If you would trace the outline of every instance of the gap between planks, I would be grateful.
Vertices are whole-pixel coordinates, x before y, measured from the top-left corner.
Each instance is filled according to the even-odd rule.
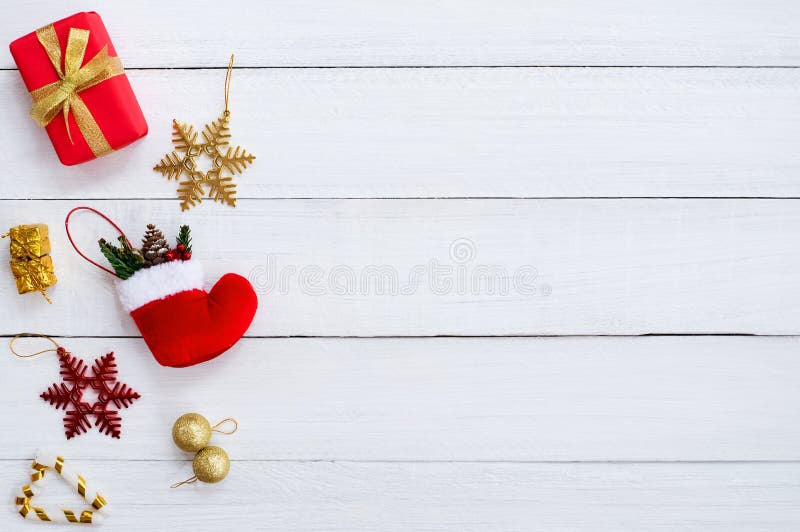
[[[384,339],[388,340],[421,339],[479,339],[544,338],[617,338],[626,339],[668,337],[729,337],[798,338],[800,335],[788,334],[731,333],[644,333],[642,334],[550,334],[528,335],[524,334],[478,335],[449,335],[445,334],[435,335],[251,335],[244,335],[241,339],[330,339],[334,340],[365,339]],[[129,335],[61,335],[55,334],[46,336],[53,338],[76,339],[141,339],[141,336]],[[0,338],[14,339],[15,334],[0,334]]]
[[[501,64],[493,65],[489,64],[485,65],[430,65],[347,65],[325,66],[321,65],[313,66],[275,66],[271,65],[255,66],[236,66],[235,70],[374,70],[391,69],[395,70],[434,69],[674,69],[799,69],[800,65],[659,65],[610,65],[570,65],[566,64],[540,65],[505,65]],[[227,66],[187,66],[183,67],[125,67],[129,71],[210,70],[227,70]],[[7,71],[18,71],[18,68],[0,68],[0,72]]]
[[[610,200],[614,201],[623,200],[798,200],[800,197],[792,196],[661,196],[479,196],[374,196],[370,197],[324,196],[242,197],[237,197],[237,201],[348,201],[379,200],[383,201],[404,200],[423,200],[427,201],[436,200],[444,201],[451,200],[496,200],[500,201],[511,200],[529,200],[533,201],[550,200],[566,201],[571,200]],[[149,198],[133,197],[122,197],[118,198],[89,198],[84,201],[176,201],[175,197],[153,197]],[[43,197],[30,197],[28,198],[0,198],[0,202],[39,201],[63,201],[63,198]],[[211,198],[203,198],[207,200]]]
[[[543,465],[689,465],[723,465],[800,464],[800,460],[763,459],[747,460],[490,460],[465,460],[461,459],[447,460],[423,459],[365,459],[361,460],[347,459],[304,459],[300,458],[290,459],[240,459],[230,458],[230,462],[243,463],[314,464],[318,463],[325,464],[477,464],[493,464],[512,465],[516,464]],[[174,463],[193,462],[192,458],[188,457],[184,459],[141,459],[93,458],[92,462],[121,463]],[[0,462],[26,462],[34,458],[0,458]]]

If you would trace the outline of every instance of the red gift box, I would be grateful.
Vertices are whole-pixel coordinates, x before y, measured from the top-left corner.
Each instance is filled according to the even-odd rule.
[[[148,128],[143,114],[100,16],[94,12],[82,12],[68,17],[18,39],[10,44],[10,49],[24,82],[34,101],[31,114],[37,122],[45,127],[60,161],[65,165],[75,165],[101,156],[124,147],[147,134]]]

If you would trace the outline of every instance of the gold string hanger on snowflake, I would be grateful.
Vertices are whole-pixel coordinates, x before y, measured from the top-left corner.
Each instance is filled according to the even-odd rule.
[[[201,133],[203,138],[198,140],[198,132],[189,124],[173,120],[173,143],[176,149],[164,157],[154,168],[169,180],[176,180],[179,184],[177,191],[182,211],[190,209],[206,198],[235,207],[237,187],[233,179],[234,175],[243,173],[243,170],[255,160],[255,156],[239,146],[231,147],[228,142],[231,136],[229,128],[230,113],[229,108],[229,92],[234,58],[231,54],[225,82],[225,108],[222,114],[217,120],[205,125]],[[197,158],[204,155],[212,160],[212,168],[206,171],[198,169]]]

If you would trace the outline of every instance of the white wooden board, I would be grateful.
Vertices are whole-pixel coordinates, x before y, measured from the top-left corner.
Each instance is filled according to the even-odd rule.
[[[249,339],[210,363],[186,369],[159,368],[140,339],[59,339],[75,355],[90,361],[112,350],[117,354],[119,380],[135,388],[143,397],[123,412],[123,437],[117,441],[96,431],[65,441],[61,414],[37,396],[60,378],[55,354],[28,360],[0,356],[0,372],[5,376],[0,408],[14,417],[13,429],[0,433],[4,458],[25,458],[34,446],[52,447],[80,459],[172,460],[184,457],[171,440],[171,425],[181,413],[199,411],[214,421],[236,416],[242,428],[233,437],[215,436],[213,440],[241,460],[494,461],[683,461],[800,460],[800,362],[797,338],[697,337],[654,337],[650,338],[344,339]],[[20,343],[29,353],[46,347],[45,341]]]
[[[800,326],[797,298],[800,293],[800,251],[787,244],[800,232],[800,213],[794,200],[366,200],[242,201],[236,209],[210,203],[180,217],[176,200],[89,202],[106,211],[136,240],[148,223],[158,223],[173,239],[180,223],[190,223],[194,237],[194,259],[204,264],[209,285],[227,271],[242,274],[252,281],[260,295],[260,308],[248,336],[319,336],[543,335],[681,333],[798,334]],[[49,306],[37,293],[18,297],[11,275],[0,276],[0,326],[3,335],[30,329],[60,335],[106,336],[139,335],[132,321],[117,303],[112,277],[85,262],[68,245],[61,221],[75,201],[4,201],[6,224],[47,222],[54,234],[53,257],[61,280],[51,293],[55,303]],[[95,240],[115,237],[112,227],[89,213],[80,213],[72,219],[78,245],[103,262]],[[76,297],[85,303],[75,308]]]
[[[800,528],[800,465],[794,463],[748,464],[616,464],[442,463],[262,462],[234,461],[228,481],[214,486],[192,485],[171,491],[167,486],[188,474],[190,462],[88,461],[74,462],[87,477],[108,486],[109,516],[102,529],[120,531],[163,530],[356,531],[543,530],[598,531],[641,530],[698,530],[720,532],[734,530],[784,531]],[[27,461],[0,461],[0,477],[22,483],[31,464]],[[46,485],[49,494],[61,493],[59,485]],[[62,500],[78,500],[64,489]],[[38,529],[17,523],[17,530]],[[64,525],[47,530],[76,530]]]
[[[800,69],[444,69],[236,70],[231,90],[232,140],[257,155],[257,160],[238,181],[242,198],[443,197],[800,197],[800,90]],[[4,198],[172,198],[177,186],[151,169],[171,148],[173,117],[200,126],[217,118],[223,109],[224,70],[151,70],[129,72],[149,124],[150,134],[134,146],[95,162],[65,169],[57,160],[46,134],[28,117],[29,99],[17,71],[0,72],[0,101],[11,125],[0,160],[15,171],[0,174]]]
[[[400,4],[383,0],[364,3],[357,0],[316,1],[312,0],[228,1],[161,2],[156,0],[132,2],[104,2],[93,0],[67,4],[60,0],[28,2],[5,2],[0,8],[0,28],[7,42],[52,21],[82,10],[97,10],[102,16],[127,67],[176,67],[225,66],[228,54],[235,51],[241,65],[254,66],[584,65],[800,65],[800,42],[796,33],[800,9],[792,0],[737,0],[728,2],[685,0],[655,3],[632,0],[548,0],[544,1],[508,0],[484,1],[410,0]],[[0,67],[13,67],[11,58],[4,56]]]
[[[93,432],[65,442],[60,414],[37,397],[59,374],[53,354],[29,360],[0,355],[0,489],[9,502],[0,513],[0,530],[28,530],[11,506],[36,448],[55,448],[104,489],[112,505],[107,530],[570,530],[795,531],[800,528],[800,386],[798,382],[800,185],[800,4],[786,0],[640,2],[636,0],[359,2],[352,0],[65,2],[13,0],[0,5],[0,37],[6,42],[74,11],[97,9],[105,19],[150,124],[150,136],[117,154],[73,169],[59,165],[45,136],[28,117],[29,100],[9,54],[0,54],[0,105],[4,109],[0,183],[0,228],[39,221],[50,225],[59,282],[50,307],[38,295],[17,296],[9,273],[0,276],[0,340],[23,330],[53,334],[77,355],[88,359],[115,350],[122,380],[144,396],[123,414],[123,438],[117,441]],[[261,307],[247,338],[216,361],[181,370],[158,367],[116,300],[112,282],[69,250],[62,223],[68,209],[84,203],[102,208],[136,238],[150,221],[172,233],[181,222],[194,227],[196,260],[204,262],[210,282],[229,270],[249,276],[261,293]],[[181,215],[171,184],[150,169],[169,148],[172,117],[202,125],[221,112],[224,69],[231,51],[238,57],[232,88],[233,138],[259,157],[240,182],[238,209],[209,204]],[[238,434],[214,438],[234,459],[230,477],[221,485],[166,486],[191,475],[189,459],[170,443],[171,422],[185,411],[240,419]],[[100,221],[76,217],[75,236],[93,254],[98,236],[114,236]],[[51,483],[44,505],[76,499]],[[432,285],[432,266],[446,268]]]

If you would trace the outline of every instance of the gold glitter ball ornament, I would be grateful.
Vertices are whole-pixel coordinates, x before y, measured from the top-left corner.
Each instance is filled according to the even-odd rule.
[[[198,452],[193,461],[193,471],[199,481],[210,483],[216,483],[222,481],[228,474],[230,467],[230,461],[228,455],[222,448],[214,446],[208,446]]]
[[[212,432],[218,432],[224,434],[232,434],[238,430],[238,422],[233,418],[227,418],[212,426],[204,416],[196,413],[189,413],[181,415],[173,426],[173,441],[184,451],[196,453],[192,463],[194,475],[188,479],[174,484],[170,488],[175,488],[198,481],[209,483],[218,483],[226,477],[230,468],[230,461],[228,455],[222,448],[214,446],[207,446]],[[227,423],[232,423],[232,428],[225,430],[218,428]]]
[[[188,413],[181,416],[175,421],[172,431],[172,436],[175,443],[182,450],[188,452],[196,452],[206,447],[211,437],[211,426],[208,420],[202,415],[195,413]]]

